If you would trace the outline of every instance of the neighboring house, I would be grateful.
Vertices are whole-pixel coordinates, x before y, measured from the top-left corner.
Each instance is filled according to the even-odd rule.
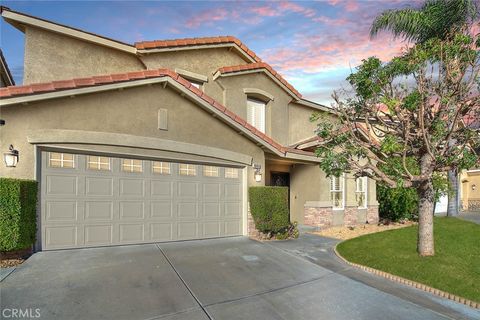
[[[3,52],[0,48],[0,64],[1,62],[0,69],[0,87],[14,86],[15,84],[14,80],[12,76],[7,63],[4,57]]]
[[[460,198],[461,206],[462,210],[467,211],[475,211],[480,212],[480,169],[464,170],[460,176]]]
[[[330,121],[337,121],[329,108],[304,99],[298,91],[235,37],[218,37],[141,42],[131,45],[3,8],[2,17],[25,34],[24,85],[0,89],[1,113],[7,124],[1,128],[1,151],[6,152],[11,144],[20,153],[17,167],[0,166],[0,176],[13,178],[36,179],[40,184],[38,249],[42,250],[245,235],[254,231],[248,211],[247,187],[252,186],[277,185],[290,187],[290,220],[315,227],[379,221],[374,182],[365,178],[355,179],[350,173],[334,179],[327,178],[317,165],[320,161],[308,147],[316,126],[308,120],[313,112],[324,113]]]

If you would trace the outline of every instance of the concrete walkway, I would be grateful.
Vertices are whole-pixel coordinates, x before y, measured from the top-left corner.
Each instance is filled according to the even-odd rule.
[[[242,237],[223,239],[101,248],[43,252],[35,254],[0,283],[1,308],[39,309],[42,319],[202,319],[296,319],[367,319],[371,320],[398,319],[480,319],[480,312],[458,304],[447,301],[407,287],[400,287],[395,284],[352,269],[342,263],[332,255],[331,249],[336,241],[311,235],[303,235],[299,240],[261,243]]]

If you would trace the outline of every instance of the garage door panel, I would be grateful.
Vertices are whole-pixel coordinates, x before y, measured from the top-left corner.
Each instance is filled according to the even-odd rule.
[[[41,225],[42,244],[44,250],[53,249],[168,241],[242,235],[243,191],[241,178],[225,178],[225,170],[221,167],[216,177],[215,172],[198,164],[192,175],[191,171],[179,174],[179,164],[171,163],[169,172],[157,171],[153,172],[152,161],[142,159],[142,172],[129,172],[128,167],[120,166],[122,159],[110,157],[111,165],[110,170],[105,169],[101,170],[87,169],[86,155],[75,154],[75,168],[49,167],[47,162],[48,152],[42,152],[41,193],[42,220]]]
[[[85,226],[84,231],[85,245],[93,246],[98,245],[108,245],[113,243],[113,225],[92,225],[90,226]]]
[[[209,218],[216,217],[220,217],[221,215],[221,203],[217,202],[204,202],[203,205],[203,216]]]
[[[228,236],[239,235],[237,234],[241,233],[241,220],[234,220],[230,221],[225,221],[225,235]]]
[[[241,196],[241,186],[238,184],[230,184],[226,183],[224,187],[225,191],[225,199],[228,200],[240,200]]]
[[[51,248],[75,247],[78,243],[77,231],[78,227],[76,226],[52,226],[46,228],[45,231],[46,245]]]
[[[46,178],[47,188],[47,194],[50,195],[77,196],[77,177],[75,176],[48,175]]]
[[[85,201],[85,220],[113,220],[113,206],[114,206],[112,201]]]
[[[179,198],[192,198],[197,199],[198,195],[198,182],[192,182],[180,181],[177,183],[178,187],[177,188],[178,192],[177,194]]]
[[[177,216],[180,218],[194,218],[198,217],[198,203],[196,202],[179,202],[177,206]]]
[[[178,222],[177,225],[178,226],[177,233],[178,239],[182,240],[189,239],[193,239],[198,238],[198,223],[194,222]]]
[[[173,223],[151,223],[150,226],[150,240],[155,241],[166,241],[173,240],[173,231],[174,227],[175,227]]]
[[[144,217],[144,210],[145,206],[143,201],[122,201],[118,204],[120,204],[120,218],[121,220],[130,219],[143,219]]]
[[[131,243],[140,242],[144,241],[144,224],[142,223],[138,223],[136,224],[120,224],[119,227],[119,237],[120,242],[127,243]]]
[[[113,196],[113,178],[105,177],[86,177],[86,195],[91,196]]]
[[[120,196],[132,196],[143,197],[144,195],[144,190],[145,188],[144,183],[145,181],[141,179],[135,179],[121,178],[120,181]]]
[[[174,183],[170,181],[152,180],[151,183],[151,194],[152,198],[168,198],[170,199],[173,195],[173,193]]]
[[[172,204],[171,200],[165,200],[163,201],[151,201],[151,205],[150,216],[152,218],[160,218],[162,219],[173,218],[173,211]]]
[[[62,222],[68,221],[73,222],[77,220],[77,201],[46,201],[46,221],[53,222],[59,221]]]
[[[226,202],[225,205],[225,216],[228,217],[233,218],[231,217],[236,217],[240,218],[242,214],[242,207],[241,202]]]
[[[204,183],[203,186],[203,198],[206,200],[219,200],[221,197],[221,184],[219,183]]]
[[[203,236],[208,238],[209,237],[218,237],[222,235],[221,233],[222,225],[223,223],[219,221],[209,221],[203,223]]]

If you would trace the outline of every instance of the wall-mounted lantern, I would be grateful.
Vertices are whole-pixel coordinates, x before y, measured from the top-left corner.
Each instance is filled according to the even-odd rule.
[[[477,187],[476,184],[472,184],[471,189],[472,187],[472,191],[475,191]]]
[[[257,182],[261,182],[262,180],[261,165],[259,164],[254,164],[254,166],[253,166],[255,170],[254,175],[255,181]]]
[[[4,160],[7,168],[8,167],[16,167],[17,164],[19,160],[19,154],[18,150],[15,150],[13,146],[14,145],[10,145],[9,150],[9,152],[4,153]]]

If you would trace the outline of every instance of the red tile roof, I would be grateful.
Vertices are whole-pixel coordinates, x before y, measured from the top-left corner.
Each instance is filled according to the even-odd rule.
[[[219,44],[230,43],[234,43],[249,56],[257,62],[262,61],[259,57],[237,38],[232,36],[219,36],[215,37],[191,38],[176,39],[170,40],[159,40],[136,42],[135,47],[140,50],[145,49],[165,48],[178,47]]]
[[[242,118],[229,110],[224,106],[194,86],[188,81],[183,78],[176,73],[168,69],[156,69],[125,73],[88,77],[90,78],[79,78],[68,80],[56,81],[45,83],[39,83],[21,86],[11,86],[4,88],[0,88],[0,98],[5,99],[16,97],[46,93],[64,90],[84,88],[131,81],[168,76],[186,88],[234,121],[248,130],[256,136],[280,152],[285,154],[286,148],[265,134],[259,131],[248,123]]]
[[[217,72],[221,74],[225,74],[234,73],[253,70],[265,70],[271,74],[291,91],[300,99],[302,98],[302,95],[289,83],[277,72],[268,64],[263,62],[256,62],[258,63],[244,64],[246,65],[229,66],[220,68]]]

